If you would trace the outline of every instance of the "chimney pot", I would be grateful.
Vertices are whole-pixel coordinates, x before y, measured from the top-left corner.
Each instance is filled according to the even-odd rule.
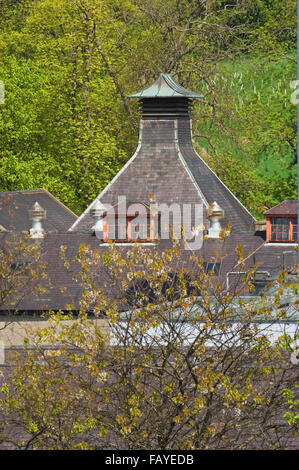
[[[32,238],[43,238],[45,232],[42,226],[42,222],[46,217],[46,212],[38,202],[35,202],[31,209],[27,212],[29,212],[29,218],[32,222],[32,226],[30,230],[31,239]]]
[[[90,211],[91,217],[93,218],[94,222],[92,229],[96,234],[97,236],[101,238],[103,233],[103,216],[106,211],[106,209],[104,205],[98,200],[95,205],[94,205]]]
[[[211,205],[209,209],[209,213],[208,217],[210,221],[210,227],[208,231],[208,233],[205,238],[220,238],[220,234],[222,230],[220,220],[225,217],[224,216],[224,212],[222,208],[220,207],[216,201],[214,201]]]

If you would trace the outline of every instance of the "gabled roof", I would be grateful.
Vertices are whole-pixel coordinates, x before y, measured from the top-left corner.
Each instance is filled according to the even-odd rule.
[[[191,91],[178,84],[169,74],[160,74],[156,81],[149,87],[134,94],[128,95],[129,97],[136,98],[179,98],[199,98],[204,96],[197,93]]]
[[[18,232],[27,231],[31,228],[32,223],[29,219],[28,210],[37,202],[46,212],[46,218],[43,222],[43,226],[46,232],[66,232],[72,224],[76,221],[77,216],[61,202],[45,189],[28,190],[4,192],[0,192],[0,224],[6,231],[13,232]]]
[[[264,213],[264,215],[279,216],[288,215],[297,216],[298,212],[298,202],[295,200],[286,200],[281,203],[268,210],[268,211]]]

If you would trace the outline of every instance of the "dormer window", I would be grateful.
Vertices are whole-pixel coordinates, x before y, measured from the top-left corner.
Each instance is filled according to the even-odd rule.
[[[267,242],[280,243],[296,243],[298,239],[298,224],[297,209],[298,211],[297,201],[293,200],[287,200],[269,210],[265,213],[266,217],[266,238]]]
[[[109,217],[109,213],[104,219],[103,228],[103,238],[104,242],[111,240],[118,242],[132,242],[136,241],[143,242],[153,242],[155,239],[155,228],[154,219],[148,214],[145,216],[120,216]],[[138,222],[135,220],[138,218]]]
[[[149,205],[141,203],[123,204],[121,203],[115,206],[110,206],[109,208],[98,201],[96,205],[90,211],[94,221],[93,231],[96,236],[104,242],[112,241],[124,243],[129,242],[154,242],[160,232],[160,217],[157,211],[154,215]]]

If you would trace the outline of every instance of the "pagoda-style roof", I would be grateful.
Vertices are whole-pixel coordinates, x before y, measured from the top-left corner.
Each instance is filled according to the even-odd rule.
[[[181,87],[169,74],[160,74],[157,80],[148,88],[131,96],[141,99],[142,111],[140,126],[139,143],[135,153],[97,198],[104,205],[108,204],[114,206],[118,203],[119,196],[124,196],[127,201],[137,201],[145,204],[149,203],[150,195],[154,195],[157,204],[166,204],[169,208],[174,202],[182,207],[186,204],[195,205],[203,205],[203,214],[208,213],[210,205],[216,202],[219,209],[224,216],[221,224],[223,228],[231,225],[232,233],[254,233],[255,219],[195,151],[192,140],[190,112],[191,99],[202,96]],[[70,231],[91,232],[92,219],[90,212],[96,202],[95,200],[71,227]],[[204,224],[209,224],[210,220],[204,220]]]
[[[134,98],[141,98],[139,99],[148,98],[200,98],[204,96],[186,89],[180,85],[168,74],[164,74],[162,73],[153,84],[149,87],[134,94],[128,95],[129,97]]]

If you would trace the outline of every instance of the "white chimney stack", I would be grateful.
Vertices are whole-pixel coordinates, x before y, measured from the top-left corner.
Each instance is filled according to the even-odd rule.
[[[106,211],[106,209],[104,205],[98,200],[95,204],[90,211],[91,217],[93,218],[94,222],[92,229],[95,233],[98,238],[102,238],[103,234],[103,215]]]
[[[44,220],[46,216],[46,211],[42,208],[38,202],[35,202],[35,203],[29,211],[29,218],[32,222],[32,227],[30,231],[31,238],[43,238],[44,236],[45,232],[42,226],[42,220]]]
[[[222,230],[220,220],[225,217],[224,216],[224,212],[222,208],[218,205],[216,201],[214,201],[214,203],[210,206],[209,215],[208,217],[210,221],[210,227],[208,231],[208,233],[205,238],[220,238],[220,234]]]

